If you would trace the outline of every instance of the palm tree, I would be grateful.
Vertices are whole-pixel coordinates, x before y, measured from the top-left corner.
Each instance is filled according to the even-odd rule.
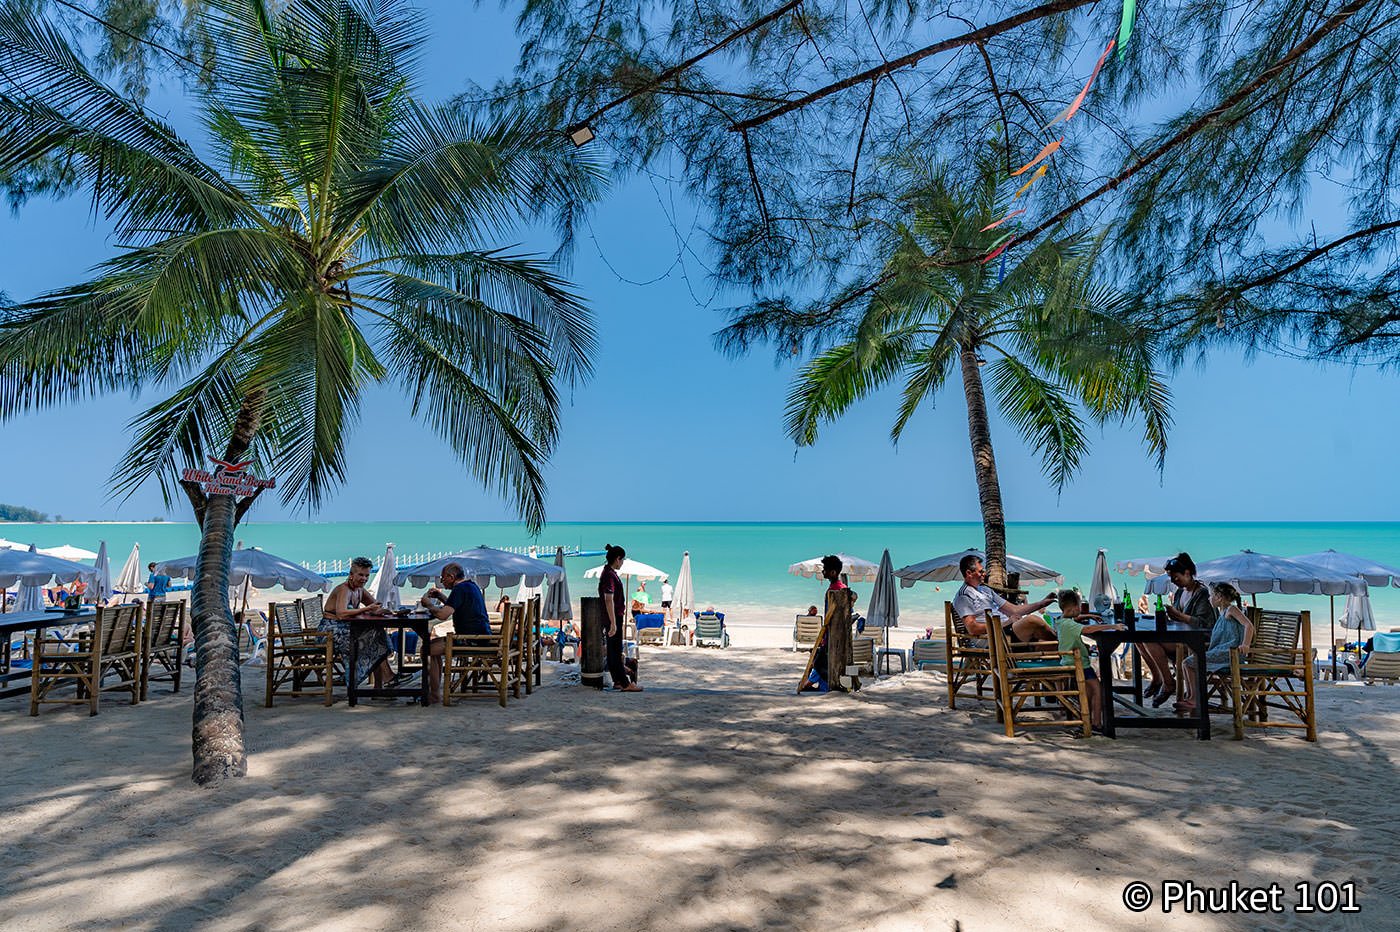
[[[62,158],[113,224],[121,249],[88,280],[11,307],[0,318],[0,417],[109,391],[163,390],[164,398],[132,422],[136,437],[113,477],[120,494],[155,476],[168,502],[186,493],[203,528],[192,614],[197,648],[193,777],[201,785],[246,772],[237,642],[225,595],[234,529],[252,500],[205,494],[178,474],[215,453],[225,462],[252,460],[260,474],[275,478],[285,502],[315,507],[345,475],[345,448],[365,390],[383,382],[396,383],[476,478],[508,495],[532,529],[543,523],[543,466],[557,438],[560,386],[587,374],[594,337],[589,312],[548,262],[490,245],[513,225],[553,218],[564,231],[598,186],[598,170],[577,159],[561,133],[537,125],[527,113],[491,120],[415,97],[413,62],[425,39],[421,20],[397,0],[213,0],[206,23],[217,65],[196,93],[209,157],[90,72],[60,30],[13,6],[0,14],[0,174],[34,159]]]
[[[1146,443],[1163,467],[1170,421],[1168,391],[1154,368],[1153,342],[1147,330],[1131,322],[1125,298],[1094,278],[1095,243],[1083,234],[1056,234],[1003,262],[987,261],[1013,226],[1006,222],[984,229],[1009,213],[994,160],[983,161],[971,190],[957,186],[946,170],[925,170],[912,158],[898,163],[904,184],[893,219],[882,219],[873,249],[875,272],[844,287],[831,298],[798,312],[781,300],[762,301],[741,310],[717,338],[721,348],[735,354],[765,340],[796,356],[808,344],[817,350],[795,377],[786,407],[786,432],[800,447],[816,443],[820,426],[841,416],[856,401],[898,379],[903,393],[890,436],[897,443],[917,409],[932,402],[954,372],[960,374],[985,536],[988,575],[994,586],[1005,583],[1005,519],[988,417],[984,372],[1002,412],[1042,460],[1044,471],[1058,490],[1073,476],[1085,452],[1084,415],[1098,423],[1142,415]]]

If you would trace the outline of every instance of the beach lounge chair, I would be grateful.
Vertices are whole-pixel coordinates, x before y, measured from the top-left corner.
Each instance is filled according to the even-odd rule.
[[[664,645],[665,615],[661,613],[641,613],[634,617],[637,630],[638,643],[644,645]]]
[[[143,628],[140,697],[142,701],[146,701],[153,663],[159,664],[167,678],[172,681],[172,691],[178,693],[181,685],[185,603],[181,601],[149,602]]]
[[[859,674],[875,676],[875,640],[867,634],[853,635],[852,644],[852,665],[859,667]]]
[[[960,617],[955,614],[951,602],[945,601],[945,666],[948,677],[948,693],[949,709],[956,708],[956,699],[970,683],[974,686],[974,698],[983,702],[986,684],[992,677],[992,667],[989,643],[984,639],[974,638],[968,632]]]
[[[910,654],[911,660],[911,669],[916,670],[936,670],[947,672],[947,646],[944,640],[938,639],[928,639],[920,638],[913,641]]]
[[[1376,633],[1372,639],[1372,650],[1365,662],[1361,676],[1367,684],[1400,682],[1400,633]]]
[[[1316,742],[1316,727],[1310,618],[1309,612],[1291,612],[1250,607],[1249,611],[1255,631],[1249,647],[1231,649],[1230,665],[1231,703],[1234,719],[1234,738],[1242,741],[1246,728],[1288,728],[1304,730],[1306,740]],[[1270,710],[1283,713],[1285,718],[1269,718]]]
[[[267,638],[266,684],[265,705],[272,708],[276,694],[296,696],[321,695],[326,706],[332,705],[336,666],[332,634],[305,628],[303,624],[304,610],[299,603],[274,603],[269,606],[269,627]]]
[[[92,629],[78,632],[78,649],[40,630],[33,644],[30,715],[37,716],[40,704],[87,704],[90,716],[98,714],[100,695],[103,691],[117,690],[131,693],[131,704],[136,704],[140,697],[140,652],[141,606],[124,605],[111,608],[99,606]],[[70,683],[76,686],[76,697],[53,698],[51,694],[56,688]],[[107,677],[116,674],[116,683],[105,684]]]
[[[524,604],[513,604],[503,612],[500,626],[489,635],[449,634],[445,638],[443,704],[450,707],[456,699],[495,697],[502,708],[506,706],[508,693],[519,699],[522,677],[521,645],[526,609]]]
[[[993,663],[998,720],[1003,724],[1007,737],[1015,737],[1016,727],[1065,727],[1066,721],[1061,711],[1078,724],[1084,738],[1091,736],[1090,709],[1082,660],[1077,651],[1059,651],[1057,641],[1044,641],[1019,644],[1013,654],[1009,649],[1005,632],[998,619],[988,612],[987,623]],[[1042,699],[1053,700],[1048,708],[1029,707],[1028,702],[1034,699],[1037,707]],[[1031,713],[1051,713],[1051,718],[1030,718]]]
[[[820,633],[823,621],[823,616],[802,614],[796,616],[793,634],[793,651],[805,650],[809,652],[815,644]]]
[[[706,647],[727,648],[729,644],[729,636],[724,627],[723,614],[715,612],[703,612],[695,615],[695,643],[697,647]]]

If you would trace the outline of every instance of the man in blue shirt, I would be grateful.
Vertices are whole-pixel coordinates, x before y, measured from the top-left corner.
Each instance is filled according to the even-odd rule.
[[[428,609],[430,615],[440,621],[452,620],[454,633],[470,635],[487,635],[491,634],[484,596],[479,586],[465,576],[463,568],[458,563],[449,563],[443,567],[438,581],[446,590],[435,587],[428,590],[419,602]],[[445,638],[434,638],[430,643],[429,691],[431,704],[440,704],[442,692],[442,657],[445,653]]]
[[[163,601],[169,590],[171,579],[168,575],[156,572],[157,564],[153,562],[148,564],[149,575],[148,580],[148,597],[150,601]]]

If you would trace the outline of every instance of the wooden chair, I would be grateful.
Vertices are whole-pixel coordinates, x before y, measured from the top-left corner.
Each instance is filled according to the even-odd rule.
[[[970,682],[974,687],[974,698],[980,701],[984,700],[984,691],[993,674],[989,642],[970,635],[962,621],[955,613],[951,602],[945,602],[945,662],[948,680],[948,699],[950,708],[956,708],[956,698]]]
[[[490,697],[494,694],[503,708],[507,705],[507,693],[520,698],[521,640],[525,609],[525,605],[513,605],[503,613],[500,628],[487,635],[449,634],[445,638],[443,704],[450,707],[455,699]]]
[[[815,645],[820,633],[824,618],[819,615],[797,615],[793,632],[793,653],[801,649],[809,651]]]
[[[1307,611],[1291,612],[1250,607],[1249,611],[1255,634],[1248,648],[1231,650],[1230,663],[1231,698],[1235,740],[1243,740],[1245,728],[1288,728],[1304,730],[1306,741],[1315,742],[1317,733],[1312,658],[1310,615]],[[1284,720],[1268,718],[1270,710],[1284,713]]]
[[[92,630],[79,632],[76,651],[70,644],[41,630],[35,638],[32,659],[30,715],[37,716],[40,704],[87,704],[90,716],[98,713],[101,692],[117,690],[130,693],[133,706],[140,700],[140,652],[141,606],[134,604],[112,607],[98,607]],[[76,697],[51,698],[51,691],[69,682],[76,686]],[[116,674],[117,681],[109,685],[104,682],[110,674]]]
[[[274,603],[269,606],[269,629],[267,635],[266,681],[265,706],[272,707],[277,693],[293,696],[322,695],[325,707],[332,705],[336,665],[332,633],[307,629],[303,624],[303,607],[296,603]]]
[[[996,686],[995,692],[999,721],[1003,723],[1007,737],[1014,737],[1016,727],[1063,727],[1066,723],[1061,710],[1078,723],[1084,738],[1091,736],[1090,708],[1082,660],[1077,651],[1060,651],[1056,641],[1020,643],[1014,653],[1010,651],[1005,632],[998,620],[988,611],[987,622]],[[1028,701],[1053,700],[1048,709],[1028,708]],[[1032,712],[1051,712],[1052,718],[1028,718]]]
[[[142,645],[140,699],[146,701],[153,662],[160,664],[164,671],[164,675],[172,681],[172,692],[179,693],[182,677],[185,603],[181,601],[150,602],[147,608]]]
[[[301,620],[302,630],[307,631],[316,631],[324,617],[324,596],[319,593],[315,595],[304,597],[295,601]]]
[[[543,657],[543,623],[541,617],[541,596],[532,596],[526,603],[526,629],[528,633],[528,667],[533,685],[527,680],[527,694],[531,693],[534,686],[542,685]]]

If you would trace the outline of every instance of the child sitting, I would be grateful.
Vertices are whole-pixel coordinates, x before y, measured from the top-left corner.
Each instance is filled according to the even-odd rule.
[[[1058,599],[1063,614],[1056,624],[1056,631],[1059,651],[1077,653],[1083,666],[1090,707],[1091,726],[1096,730],[1102,729],[1103,715],[1103,693],[1102,686],[1091,663],[1087,647],[1083,641],[1083,635],[1105,630],[1123,629],[1123,625],[1097,623],[1098,615],[1086,612],[1079,594],[1070,588],[1059,592]],[[1086,625],[1076,619],[1081,618],[1097,622]]]

